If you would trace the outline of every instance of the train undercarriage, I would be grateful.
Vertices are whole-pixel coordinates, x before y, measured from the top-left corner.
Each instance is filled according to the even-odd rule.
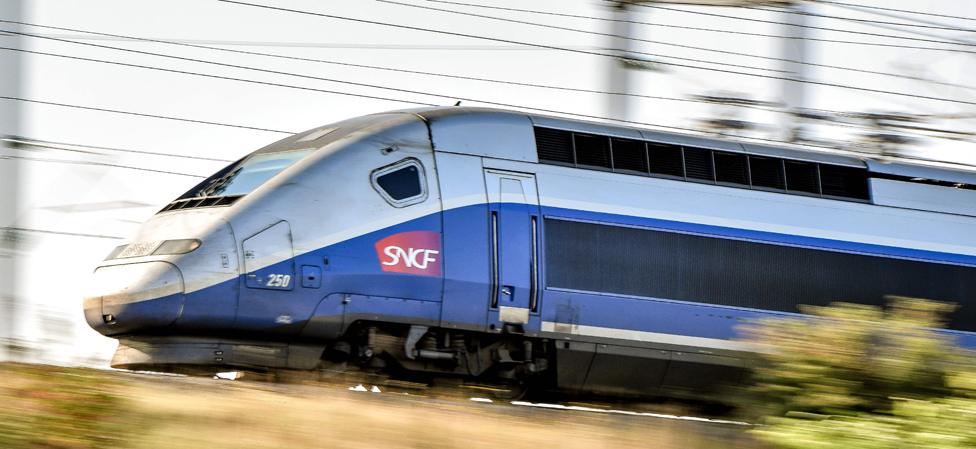
[[[123,337],[111,365],[118,368],[212,376],[218,372],[238,371],[250,377],[284,382],[337,379],[372,379],[373,384],[412,385],[430,385],[443,382],[475,387],[493,397],[505,399],[517,398],[528,392],[567,396],[700,398],[726,385],[742,383],[747,372],[746,363],[721,366],[708,363],[676,362],[677,354],[665,355],[666,351],[622,347],[530,337],[517,332],[484,333],[406,324],[360,321],[352,324],[340,338],[330,342],[291,342],[249,341],[210,337]],[[596,345],[601,349],[589,352]]]

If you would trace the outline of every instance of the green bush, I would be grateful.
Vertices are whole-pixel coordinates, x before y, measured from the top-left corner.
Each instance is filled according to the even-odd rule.
[[[974,355],[954,346],[949,335],[933,330],[945,326],[944,318],[954,307],[945,304],[910,298],[893,298],[887,309],[843,303],[803,309],[811,317],[769,319],[744,328],[748,339],[759,350],[761,362],[754,372],[753,400],[744,407],[764,414],[763,425],[753,431],[761,438],[782,448],[901,448],[916,445],[921,448],[951,448],[976,447],[976,372],[972,363]]]

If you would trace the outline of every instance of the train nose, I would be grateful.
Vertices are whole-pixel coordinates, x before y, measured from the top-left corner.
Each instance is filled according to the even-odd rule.
[[[137,330],[141,331],[164,328],[174,323],[181,315],[184,303],[184,281],[180,270],[175,266],[166,262],[147,262],[99,267],[94,274],[91,286],[83,301],[86,319],[90,326],[104,335],[124,334]]]

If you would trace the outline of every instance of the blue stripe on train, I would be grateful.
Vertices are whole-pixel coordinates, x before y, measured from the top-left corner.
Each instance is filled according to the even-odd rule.
[[[439,214],[431,214],[299,255],[283,265],[319,264],[323,257],[330,257],[330,266],[324,274],[322,289],[306,289],[298,287],[279,298],[232,318],[235,309],[227,299],[243,284],[243,276],[186,295],[186,308],[178,324],[189,329],[205,329],[207,321],[224,325],[235,321],[235,328],[295,335],[316,310],[338,312],[341,308],[319,306],[328,293],[343,292],[382,296],[403,292],[400,296],[414,300],[440,301],[440,297],[427,296],[440,292],[431,278],[381,272],[373,245],[378,240],[395,233],[417,230],[432,230],[440,226]],[[575,315],[577,324],[583,325],[709,338],[727,339],[735,337],[735,327],[744,322],[765,316],[784,315],[783,313],[650,298],[636,298],[549,289],[543,292],[541,303],[543,321],[563,321]],[[934,262],[976,266],[975,256],[749,230],[552,207],[543,207],[544,216],[610,223],[766,243]],[[475,259],[488,256],[486,251],[480,254],[444,255],[447,276],[443,285],[477,288],[477,294],[445,294],[442,319],[456,301],[465,301],[463,319],[455,323],[484,329],[488,301],[487,294],[488,272],[482,273],[482,283],[472,282],[472,277],[452,282],[450,264],[474,267],[486,266],[485,261]],[[481,225],[479,217],[484,215],[485,205],[479,204],[445,211],[444,223],[454,218],[471,225],[466,231],[473,234],[470,238],[481,242],[488,227]],[[976,333],[946,331],[960,337],[966,346],[976,347]],[[403,308],[385,310],[380,300],[375,314],[403,313]],[[275,322],[286,315],[292,323]],[[444,236],[447,241],[458,236]]]

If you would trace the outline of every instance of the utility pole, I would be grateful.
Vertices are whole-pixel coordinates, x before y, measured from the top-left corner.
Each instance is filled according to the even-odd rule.
[[[652,11],[647,8],[642,8],[640,4],[682,4],[686,5],[736,7],[745,6],[772,6],[789,8],[785,11],[802,12],[801,0],[616,0],[611,3],[611,28],[609,42],[609,48],[621,58],[609,64],[607,90],[614,92],[631,93],[635,91],[632,78],[634,69],[647,68],[637,64],[627,64],[623,58],[631,58],[635,49],[633,40],[620,38],[634,36],[632,29],[638,20],[634,15],[635,10]],[[784,62],[793,79],[803,80],[805,76],[804,64],[807,54],[807,46],[805,40],[805,28],[792,25],[804,25],[804,15],[782,12],[784,26],[788,38],[783,40],[781,52],[783,58],[794,62]],[[794,142],[802,131],[793,113],[802,110],[805,101],[804,83],[795,81],[783,81],[781,89],[781,100],[787,110],[780,125],[786,140]],[[610,117],[620,119],[631,119],[630,97],[621,95],[608,95],[607,109]]]
[[[8,229],[15,221],[19,206],[18,201],[19,174],[17,161],[13,159],[0,159],[0,360],[16,359],[18,344],[16,324],[20,308],[17,301],[17,248],[18,233]],[[23,58],[19,52],[6,51],[0,54],[0,95],[16,97],[20,95],[22,90],[22,82]],[[0,136],[20,134],[21,121],[20,105],[17,101],[0,100]],[[0,16],[15,20],[24,16],[24,6],[22,0],[2,0],[0,4]],[[0,34],[0,40],[6,47],[21,48],[21,39],[17,35]],[[4,147],[0,143],[0,154],[9,154],[10,148]],[[7,25],[14,30],[19,30],[19,26]]]
[[[796,142],[804,140],[804,131],[798,118],[806,104],[806,83],[802,82],[806,79],[806,62],[808,58],[808,44],[806,38],[806,17],[803,13],[805,7],[801,1],[787,6],[780,16],[783,23],[783,35],[788,38],[782,40],[780,56],[783,60],[783,70],[790,75],[786,76],[799,81],[782,80],[780,101],[783,105],[784,114],[780,114],[781,120],[779,124],[780,135],[775,138],[789,142]]]
[[[633,70],[627,62],[631,55],[630,51],[633,41],[617,37],[610,37],[610,44],[609,49],[619,57],[611,62],[608,75],[609,91],[613,92],[628,93],[632,92],[631,79]],[[632,30],[633,24],[629,21],[633,20],[632,13],[633,6],[626,1],[612,3],[611,18],[615,21],[611,22],[611,34],[615,36],[623,36],[630,37],[634,35]],[[630,97],[626,95],[608,95],[608,117],[627,120],[630,116]]]

